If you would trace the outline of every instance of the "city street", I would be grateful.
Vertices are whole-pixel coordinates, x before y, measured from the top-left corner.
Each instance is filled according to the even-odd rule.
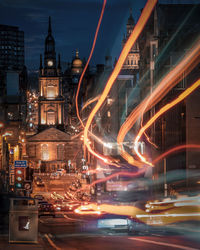
[[[32,250],[36,249],[77,250],[167,250],[175,249],[200,250],[200,86],[200,4],[199,0],[179,0],[175,1],[153,0],[102,0],[63,0],[6,0],[0,2],[0,250]]]
[[[98,249],[110,250],[117,249],[115,250],[147,249],[152,250],[159,249],[163,250],[176,249],[195,250],[199,249],[199,244],[196,240],[192,239],[192,234],[187,234],[183,235],[171,233],[141,233],[137,235],[130,235],[126,232],[120,231],[110,231],[112,230],[102,231],[94,230],[94,228],[90,230],[86,229],[89,222],[94,221],[96,217],[94,216],[81,216],[70,213],[57,213],[55,218],[44,216],[39,219],[39,231],[38,244],[8,244],[6,235],[0,237],[0,249],[12,249],[21,250],[30,249],[28,250],[37,249],[56,249],[83,250],[81,249],[89,250]]]
[[[140,235],[129,235],[125,232],[101,231],[94,230],[90,231],[84,230],[84,225],[88,224],[88,219],[91,220],[91,217],[87,218],[86,216],[76,216],[72,214],[60,214],[58,218],[48,218],[42,217],[39,221],[39,231],[46,246],[50,245],[55,249],[86,249],[90,250],[95,249],[99,250],[102,249],[115,249],[119,250],[130,249],[161,249],[165,250],[170,249],[187,249],[185,250],[199,249],[199,244],[184,236],[173,234],[148,234],[146,235],[141,232]]]

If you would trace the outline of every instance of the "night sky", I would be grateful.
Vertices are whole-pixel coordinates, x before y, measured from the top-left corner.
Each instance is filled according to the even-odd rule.
[[[0,24],[18,26],[20,30],[24,31],[25,37],[25,63],[29,71],[30,70],[37,70],[39,66],[39,55],[44,52],[44,41],[48,31],[48,16],[51,16],[52,20],[52,31],[56,44],[56,52],[61,54],[61,61],[65,63],[70,62],[75,54],[75,50],[78,49],[79,51],[80,58],[88,58],[91,48],[98,20],[101,11],[103,0],[0,0]],[[130,6],[133,11],[133,16],[136,21],[140,17],[141,9],[145,6],[146,0],[107,0],[106,7],[96,46],[94,52],[91,63],[93,65],[104,62],[105,55],[110,54],[114,62],[114,58],[119,56],[121,49],[121,42],[123,38],[123,34],[126,30],[126,24],[130,11]],[[161,3],[172,2],[182,3],[189,2],[195,3],[197,1],[160,1]]]

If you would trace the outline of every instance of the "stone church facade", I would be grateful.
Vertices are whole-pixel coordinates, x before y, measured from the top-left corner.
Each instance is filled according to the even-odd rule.
[[[49,16],[49,21],[48,34],[45,40],[44,60],[42,60],[42,55],[40,55],[39,84],[38,111],[38,129],[37,134],[28,137],[26,143],[26,153],[29,163],[29,167],[34,169],[35,172],[53,172],[61,168],[66,169],[70,161],[74,168],[76,168],[76,160],[74,156],[75,155],[82,150],[80,144],[75,140],[71,140],[71,136],[65,132],[65,126],[64,109],[65,99],[62,94],[62,76],[60,60],[60,55],[58,56],[58,60],[56,60],[55,43],[53,35],[52,37],[51,19]]]

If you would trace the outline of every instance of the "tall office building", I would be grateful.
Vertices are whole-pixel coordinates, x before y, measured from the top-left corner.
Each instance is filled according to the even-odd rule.
[[[18,27],[5,25],[0,25],[0,69],[18,70],[22,70],[24,66],[24,32],[20,31]]]

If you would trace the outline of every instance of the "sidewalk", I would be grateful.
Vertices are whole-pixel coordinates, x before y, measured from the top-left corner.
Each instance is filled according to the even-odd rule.
[[[18,250],[28,250],[42,249],[53,249],[50,246],[47,248],[47,246],[45,246],[45,242],[43,240],[39,235],[38,238],[38,244],[28,243],[9,243],[9,236],[7,235],[0,235],[0,250],[5,250],[9,249]]]

